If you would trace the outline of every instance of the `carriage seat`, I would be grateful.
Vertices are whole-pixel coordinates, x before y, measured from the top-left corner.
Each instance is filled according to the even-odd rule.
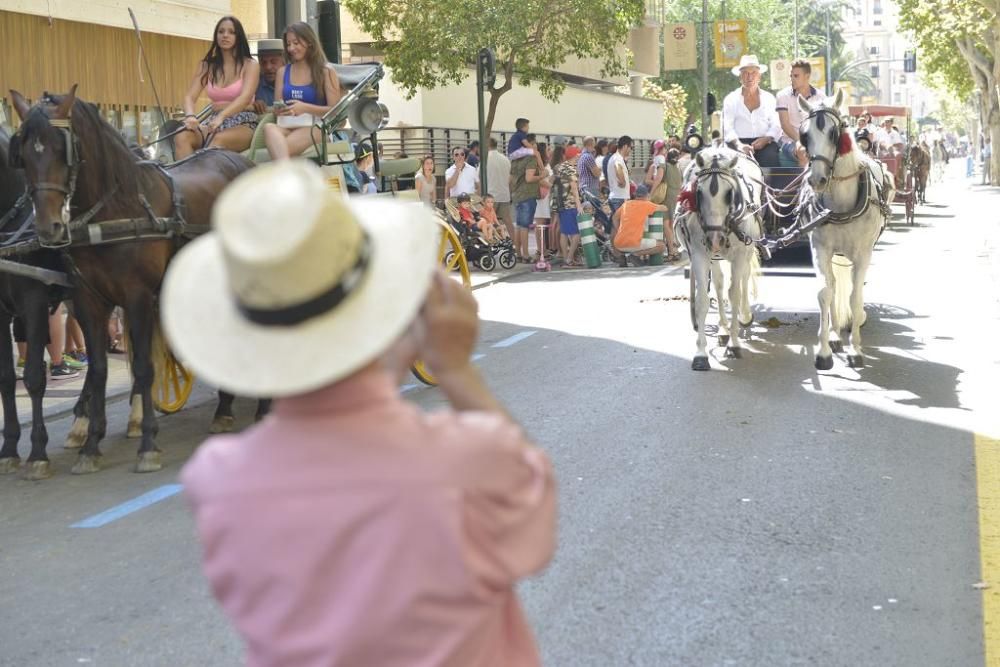
[[[271,157],[265,145],[263,128],[267,124],[276,122],[274,112],[268,112],[260,117],[249,148],[241,153],[247,158],[258,164],[270,161]],[[354,151],[349,141],[343,140],[332,141],[327,139],[327,156],[344,155],[353,155]],[[319,157],[315,147],[310,146],[302,153],[300,157],[315,159]]]

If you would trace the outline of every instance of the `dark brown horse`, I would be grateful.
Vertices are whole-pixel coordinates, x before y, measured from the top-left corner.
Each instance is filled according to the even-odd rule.
[[[926,204],[926,189],[929,177],[931,165],[931,155],[928,147],[917,144],[911,144],[907,149],[907,165],[913,176],[913,185],[917,202],[921,204]]]
[[[58,286],[49,287],[31,278],[0,272],[0,392],[3,408],[3,444],[0,448],[0,475],[17,471],[21,462],[17,449],[21,431],[16,403],[16,379],[11,337],[12,317],[19,317],[27,346],[23,380],[32,404],[31,450],[26,464],[21,470],[21,477],[31,480],[45,479],[51,475],[51,466],[46,452],[48,440],[42,409],[47,374],[43,356],[48,336],[48,317],[50,307],[69,297],[66,289]],[[15,243],[33,238],[30,201],[23,199],[26,187],[23,171],[9,165],[9,135],[0,127],[0,243]],[[58,254],[50,250],[40,250],[16,257],[18,262],[59,271],[64,270]]]
[[[99,470],[100,442],[106,431],[105,398],[107,378],[107,321],[114,306],[121,306],[127,318],[132,352],[133,391],[142,407],[141,435],[136,472],[148,472],[161,469],[160,451],[154,442],[157,430],[151,391],[154,376],[153,341],[160,336],[156,301],[166,267],[181,242],[177,239],[137,240],[98,245],[69,245],[71,228],[86,222],[167,218],[193,225],[208,225],[212,203],[226,185],[253,165],[239,154],[221,150],[202,151],[166,169],[143,159],[127,145],[118,132],[99,117],[96,107],[75,98],[76,85],[66,96],[45,95],[32,107],[20,93],[11,90],[13,104],[23,123],[19,131],[18,148],[36,215],[35,226],[42,246],[60,249],[78,282],[74,303],[91,358],[87,372],[87,436],[72,472],[87,473]]]

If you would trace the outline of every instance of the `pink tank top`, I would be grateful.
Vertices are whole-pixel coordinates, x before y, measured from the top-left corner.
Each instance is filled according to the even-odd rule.
[[[228,103],[233,101],[241,94],[243,82],[241,78],[226,87],[219,87],[210,81],[205,88],[205,91],[210,100],[214,103]]]

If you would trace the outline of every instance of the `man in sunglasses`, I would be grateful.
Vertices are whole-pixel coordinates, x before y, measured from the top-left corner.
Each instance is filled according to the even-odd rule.
[[[462,194],[472,195],[478,193],[479,179],[478,171],[466,161],[466,151],[462,148],[455,148],[452,153],[454,164],[445,171],[445,186],[448,198],[455,198]]]

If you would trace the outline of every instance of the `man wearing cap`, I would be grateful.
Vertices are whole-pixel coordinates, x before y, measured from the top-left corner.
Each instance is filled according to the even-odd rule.
[[[825,94],[811,85],[811,65],[806,59],[798,59],[792,63],[790,71],[791,85],[778,93],[776,97],[776,108],[782,130],[779,152],[779,164],[783,167],[805,167],[808,163],[807,153],[799,141],[799,128],[803,119],[801,110],[796,99],[801,97],[813,105],[821,103],[826,99]]]
[[[766,65],[761,65],[755,55],[744,55],[737,66],[730,71],[740,79],[741,87],[726,96],[723,103],[723,140],[731,147],[755,158],[762,167],[779,167],[777,143],[781,135],[781,127],[776,109],[776,99],[771,93],[760,88],[761,75],[768,70]]]
[[[263,39],[258,42],[258,58],[260,66],[260,77],[255,96],[254,109],[256,113],[261,114],[274,105],[276,73],[285,64],[283,40],[279,39]]]
[[[487,387],[470,359],[479,330],[474,296],[436,267],[438,236],[433,216],[425,207],[370,198],[347,201],[328,188],[318,168],[301,160],[258,166],[225,190],[213,212],[213,231],[186,245],[171,262],[162,293],[163,323],[173,351],[204,380],[238,394],[275,397],[272,415],[240,434],[212,438],[202,444],[180,473],[201,542],[203,570],[222,608],[244,641],[248,665],[498,665],[539,666],[540,656],[515,590],[516,582],[542,569],[555,551],[555,488],[550,464]],[[418,355],[433,372],[451,408],[428,414],[400,397],[399,382]]]

